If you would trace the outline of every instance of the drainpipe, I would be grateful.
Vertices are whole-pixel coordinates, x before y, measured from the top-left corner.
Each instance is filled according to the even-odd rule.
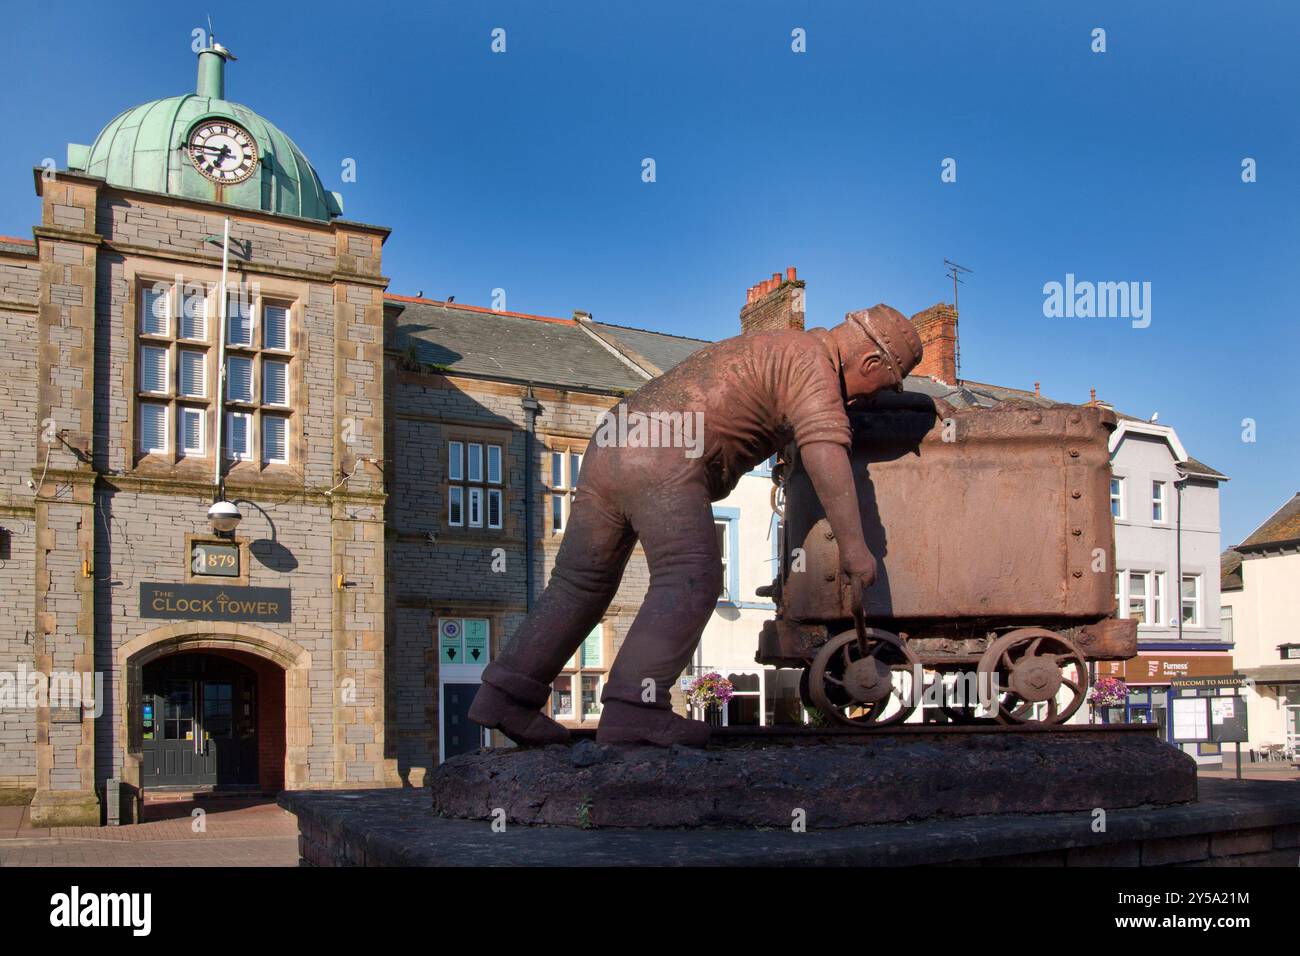
[[[532,610],[534,588],[534,567],[533,552],[534,546],[533,523],[533,473],[535,418],[540,409],[540,403],[536,400],[530,383],[521,402],[526,418],[524,466],[524,478],[525,494],[524,507],[526,594],[526,610]]]
[[[1182,539],[1182,523],[1181,518],[1183,485],[1189,476],[1175,463],[1175,468],[1179,478],[1174,482],[1177,493],[1176,542],[1176,565],[1177,569],[1175,587],[1177,593],[1176,614],[1178,641],[1183,640],[1183,624],[1181,591],[1182,583],[1181,563]]]

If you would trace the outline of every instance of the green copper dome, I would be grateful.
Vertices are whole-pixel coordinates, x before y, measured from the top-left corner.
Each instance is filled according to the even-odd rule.
[[[300,149],[279,128],[244,105],[224,99],[224,64],[230,54],[217,44],[200,52],[198,92],[155,100],[126,110],[111,121],[88,147],[69,144],[68,167],[102,178],[112,185],[222,203],[279,214],[326,221],[342,213],[341,197],[325,190],[316,172]],[[229,119],[246,130],[257,144],[258,164],[251,177],[239,184],[217,184],[202,175],[190,161],[187,144],[190,133],[203,119]]]

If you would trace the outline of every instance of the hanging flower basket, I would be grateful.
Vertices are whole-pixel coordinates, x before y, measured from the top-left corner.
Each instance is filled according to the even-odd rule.
[[[711,672],[694,679],[688,689],[688,700],[692,706],[706,708],[712,705],[724,705],[733,697],[734,689],[732,682],[715,672]]]
[[[1088,701],[1095,707],[1122,706],[1129,694],[1129,689],[1124,681],[1117,677],[1102,677],[1097,679],[1088,692]]]

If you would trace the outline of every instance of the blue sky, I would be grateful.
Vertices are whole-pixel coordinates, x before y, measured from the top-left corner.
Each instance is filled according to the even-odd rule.
[[[792,264],[807,281],[809,325],[834,325],[847,311],[885,300],[909,314],[951,295],[944,256],[974,268],[961,292],[962,375],[1032,389],[1065,401],[1087,401],[1089,388],[1127,412],[1175,425],[1190,453],[1233,477],[1222,493],[1224,545],[1238,542],[1300,486],[1295,396],[1300,225],[1300,131],[1294,50],[1300,10],[1293,2],[1225,3],[543,3],[305,5],[56,3],[8,8],[0,48],[9,82],[0,109],[7,148],[0,152],[0,233],[27,236],[38,211],[30,169],[48,155],[64,165],[67,142],[89,143],[111,116],[135,103],[194,88],[190,32],[212,12],[218,37],[240,57],[228,70],[227,93],[285,128],[344,199],[347,217],[393,227],[384,257],[391,291],[486,305],[499,286],[509,309],[565,316],[580,308],[605,321],[714,339],[735,334],[746,287]],[[1069,273],[1086,280],[1151,282],[1151,326],[1136,330],[1125,318],[1044,318],[1043,285]],[[1256,159],[1258,182],[1241,182],[1242,158]],[[508,52],[492,54],[490,31],[504,28]],[[357,182],[340,183],[343,159],[356,159]],[[1090,51],[1094,27],[1107,30],[1107,52]],[[806,30],[807,53],[791,52],[791,30]],[[957,182],[940,182],[941,162],[956,159]],[[657,182],[641,182],[642,158],[655,159]],[[1257,442],[1242,442],[1242,419],[1257,421]]]

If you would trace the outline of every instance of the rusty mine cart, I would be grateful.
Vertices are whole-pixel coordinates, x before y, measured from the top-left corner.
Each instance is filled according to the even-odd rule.
[[[903,723],[921,701],[925,671],[938,675],[928,692],[951,721],[1062,725],[1078,710],[1088,693],[1088,661],[1128,659],[1136,655],[1136,621],[1115,619],[1114,533],[1110,505],[1109,439],[1116,417],[1108,408],[1020,400],[958,409],[921,392],[880,395],[870,411],[853,413],[853,464],[867,544],[879,563],[878,579],[866,593],[865,612],[855,619],[853,598],[839,573],[839,550],[808,476],[791,450],[773,471],[785,523],[777,578],[758,593],[776,599],[776,619],[765,622],[755,660],[768,666],[803,668],[799,696],[827,721],[859,727]]]

